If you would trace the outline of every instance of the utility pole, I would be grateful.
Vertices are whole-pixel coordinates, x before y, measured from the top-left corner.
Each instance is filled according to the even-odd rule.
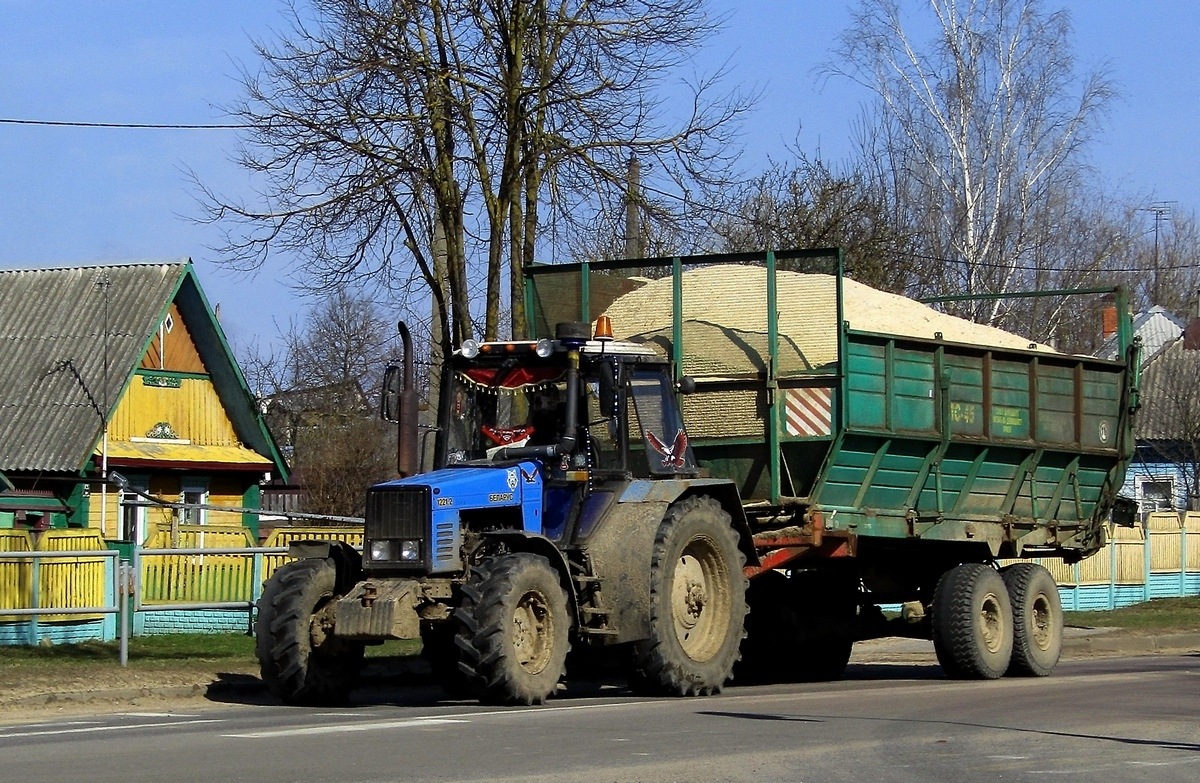
[[[109,291],[112,283],[105,271],[101,273],[95,284],[100,291],[103,299],[102,321],[103,325],[102,344],[102,388],[101,392],[103,411],[101,416],[102,434],[101,477],[101,527],[102,535],[107,535],[107,497],[108,475],[108,417],[110,409],[108,373],[109,369],[108,343],[109,329]],[[118,535],[123,535],[124,531],[118,530]],[[163,348],[160,342],[160,353]]]

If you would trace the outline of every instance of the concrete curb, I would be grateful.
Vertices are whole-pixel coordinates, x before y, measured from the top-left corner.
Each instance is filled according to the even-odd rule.
[[[1064,640],[1063,654],[1156,654],[1186,652],[1200,652],[1200,632],[1195,633],[1146,636],[1120,636],[1087,634]]]

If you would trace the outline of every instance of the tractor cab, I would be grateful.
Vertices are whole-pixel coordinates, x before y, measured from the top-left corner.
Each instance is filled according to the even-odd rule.
[[[465,342],[451,357],[450,385],[439,414],[443,448],[436,461],[436,468],[533,459],[541,462],[547,478],[594,482],[617,478],[693,476],[698,472],[677,402],[677,388],[668,362],[647,345],[590,335],[585,324],[561,324],[556,338],[531,341]]]

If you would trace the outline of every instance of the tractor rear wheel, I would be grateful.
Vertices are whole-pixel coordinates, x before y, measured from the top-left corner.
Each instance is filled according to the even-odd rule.
[[[744,559],[729,516],[713,498],[690,497],[671,506],[660,525],[652,554],[650,580],[650,638],[634,643],[631,686],[638,691],[661,695],[708,695],[718,692],[731,675],[744,633],[747,581],[743,573]]]

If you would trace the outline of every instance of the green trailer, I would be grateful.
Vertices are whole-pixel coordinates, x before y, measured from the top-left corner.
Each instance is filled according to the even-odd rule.
[[[854,641],[887,634],[932,638],[944,668],[954,675],[992,677],[1008,673],[1048,674],[1061,648],[1061,610],[1053,578],[1030,558],[1059,558],[1072,563],[1099,550],[1134,448],[1131,421],[1137,406],[1137,362],[1122,291],[1114,289],[1123,362],[1064,354],[1013,335],[945,317],[915,302],[868,289],[845,276],[839,249],[810,250],[535,266],[527,271],[525,305],[531,334],[544,337],[560,321],[592,322],[605,315],[617,338],[650,345],[672,361],[691,447],[704,476],[730,480],[737,488],[755,551],[747,570],[751,608],[739,671],[743,679],[828,678],[841,674]],[[888,619],[878,607],[903,603],[902,617]]]

